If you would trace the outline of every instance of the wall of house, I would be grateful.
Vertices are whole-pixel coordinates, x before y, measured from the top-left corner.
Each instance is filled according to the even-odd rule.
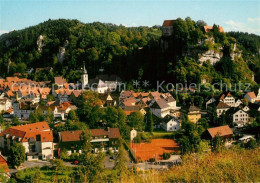
[[[52,159],[53,157],[53,142],[42,142],[41,145],[42,159],[45,160]]]
[[[230,108],[223,108],[221,109],[217,109],[217,116],[220,117],[224,111],[226,111]]]
[[[243,111],[241,110],[237,111],[237,112],[233,114],[233,123],[238,123],[242,126],[243,126],[249,122],[249,115]]]
[[[195,113],[197,114],[188,114],[188,119],[190,122],[197,123],[200,118],[201,118],[201,114],[199,113]]]

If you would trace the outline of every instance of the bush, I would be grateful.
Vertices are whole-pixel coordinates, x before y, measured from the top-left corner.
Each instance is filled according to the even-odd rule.
[[[170,158],[171,157],[171,153],[165,153],[164,151],[163,155],[163,159],[166,160]]]

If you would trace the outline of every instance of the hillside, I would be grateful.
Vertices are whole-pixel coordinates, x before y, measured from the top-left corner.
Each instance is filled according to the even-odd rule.
[[[196,22],[187,17],[185,20],[177,19],[174,25],[174,35],[168,38],[169,46],[165,51],[162,48],[161,26],[147,27],[126,27],[121,25],[105,24],[97,22],[85,24],[77,20],[67,20],[63,19],[55,20],[49,20],[38,25],[21,30],[8,33],[0,36],[0,66],[1,77],[11,76],[14,73],[24,73],[27,69],[43,67],[54,67],[53,73],[41,71],[40,73],[27,75],[28,77],[37,80],[53,80],[53,76],[62,75],[67,78],[70,82],[76,82],[80,77],[80,72],[77,71],[83,66],[84,60],[90,77],[100,74],[100,68],[104,69],[104,73],[109,74],[117,74],[122,78],[127,81],[138,79],[146,79],[152,82],[158,80],[165,80],[171,82],[178,82],[199,83],[205,80],[211,83],[223,80],[228,83],[238,83],[238,81],[247,82],[255,84],[252,80],[253,72],[255,76],[255,80],[259,82],[259,44],[259,36],[247,34],[243,37],[243,33],[221,33],[214,31],[210,33],[203,32],[203,26],[205,23],[201,21]],[[213,55],[219,55],[216,64],[212,65],[208,60]]]
[[[126,174],[119,176],[115,170],[106,170],[99,173],[94,182],[131,182],[142,183],[149,182],[153,183],[166,182],[260,182],[260,171],[259,167],[260,155],[259,149],[252,150],[238,149],[234,148],[218,153],[210,153],[202,155],[186,155],[182,158],[184,163],[179,166],[175,166],[168,170],[164,171],[130,171]],[[43,167],[41,168],[29,168],[19,171],[16,175],[17,178],[24,182],[37,182],[40,180],[46,182],[79,182],[81,176],[77,168],[68,167],[54,168]]]

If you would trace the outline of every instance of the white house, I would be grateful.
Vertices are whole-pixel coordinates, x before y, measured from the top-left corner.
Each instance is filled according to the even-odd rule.
[[[11,100],[7,98],[2,98],[4,99],[0,99],[0,114],[2,111],[6,111],[11,108],[12,108],[12,104]]]
[[[152,113],[156,116],[160,118],[164,118],[166,115],[170,114],[170,110],[171,108],[164,99],[153,99],[150,105],[149,106]]]
[[[238,127],[242,127],[246,124],[249,123],[249,119],[250,119],[249,115],[244,111],[240,109],[241,110],[239,110],[233,114],[233,123],[237,125]]]
[[[0,133],[0,146],[1,148],[9,150],[11,146],[15,143],[21,143],[25,148],[26,155],[28,160],[36,160],[40,159],[45,160],[52,159],[53,157],[53,134],[49,127],[47,122],[36,122],[38,123],[34,123],[25,125],[15,126],[11,127]]]
[[[230,107],[234,107],[235,105],[235,98],[229,93],[225,94],[227,95],[223,94],[221,95],[220,100],[222,102],[230,106]]]
[[[256,103],[255,102],[257,98],[254,92],[249,92],[243,97],[245,98],[249,101],[248,102],[252,103]]]
[[[251,109],[247,106],[245,106],[245,108],[244,106],[242,110],[246,112],[250,110]]]
[[[215,102],[217,100],[213,97],[209,99],[206,103],[206,110],[208,106],[209,105]]]
[[[238,99],[235,104],[234,107],[237,107],[242,104],[242,101],[239,99]]]
[[[220,117],[223,113],[224,112],[225,112],[230,109],[230,106],[227,104],[223,102],[219,102],[219,103],[216,107],[217,112],[217,116]]]
[[[178,121],[175,117],[168,115],[166,115],[163,119],[162,125],[161,125],[164,130],[168,132],[169,131],[178,131],[180,128],[180,124],[179,119]]]

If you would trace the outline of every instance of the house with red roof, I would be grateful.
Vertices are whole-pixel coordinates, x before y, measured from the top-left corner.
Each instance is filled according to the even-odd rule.
[[[233,136],[233,132],[231,128],[227,125],[223,126],[221,126],[207,129],[207,134],[208,138],[213,139],[217,136],[219,136],[225,139],[229,139]]]
[[[245,93],[247,94],[243,97],[245,98],[249,101],[248,102],[252,103],[256,103],[255,102],[257,98],[254,92],[253,91],[251,92]]]
[[[213,26],[204,26],[204,30],[206,33],[209,32],[213,31]],[[222,26],[217,26],[217,27],[219,31],[219,32],[224,33],[224,30]]]
[[[92,151],[95,153],[100,151],[100,149],[103,151],[107,151],[111,150],[113,152],[117,152],[119,147],[119,143],[118,141],[120,137],[120,132],[118,128],[109,128],[105,129],[90,129],[91,139]],[[59,132],[59,140],[61,151],[65,149],[67,150],[69,154],[74,153],[81,153],[82,151],[82,130],[78,130],[74,131],[65,131]]]
[[[47,122],[37,122],[37,123],[15,126],[11,127],[0,133],[0,148],[9,150],[11,146],[15,143],[21,143],[25,148],[26,155],[28,160],[36,160],[40,159],[45,160],[52,159],[53,157],[53,133],[50,128]]]
[[[164,20],[162,27],[162,36],[164,37],[171,36],[173,32],[173,23],[177,20]]]
[[[11,176],[9,168],[7,162],[7,160],[1,153],[0,151],[0,174],[3,174],[6,179],[9,179]],[[4,181],[0,179],[0,182]]]

